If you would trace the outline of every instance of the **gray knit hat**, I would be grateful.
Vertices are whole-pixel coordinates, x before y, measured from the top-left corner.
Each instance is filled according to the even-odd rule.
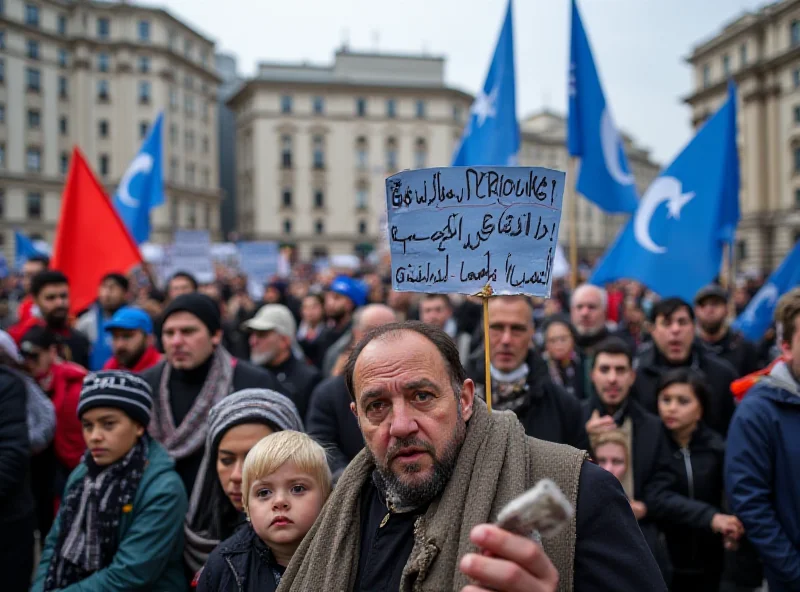
[[[85,412],[98,407],[109,407],[119,409],[141,425],[147,427],[150,421],[152,407],[153,403],[151,386],[139,376],[128,371],[116,370],[106,370],[92,373],[84,378],[77,407],[77,415],[79,419]]]
[[[267,389],[251,388],[235,392],[224,398],[210,409],[208,420],[208,428],[206,444],[206,451],[212,452],[226,431],[233,427],[246,423],[266,423],[275,429],[282,430],[304,431],[303,424],[295,405],[289,398],[277,392]]]

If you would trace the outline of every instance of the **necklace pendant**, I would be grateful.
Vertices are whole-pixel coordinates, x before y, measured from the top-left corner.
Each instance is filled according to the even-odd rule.
[[[391,513],[387,513],[382,520],[380,524],[379,528],[383,528],[389,520]]]

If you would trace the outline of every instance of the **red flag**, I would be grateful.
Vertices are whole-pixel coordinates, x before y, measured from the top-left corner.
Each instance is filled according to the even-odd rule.
[[[136,245],[79,149],[75,146],[62,198],[61,209],[55,237],[51,267],[61,271],[69,278],[71,311],[74,314],[88,307],[97,297],[98,288],[103,276],[112,272],[126,273],[130,268],[142,262],[142,257]]]

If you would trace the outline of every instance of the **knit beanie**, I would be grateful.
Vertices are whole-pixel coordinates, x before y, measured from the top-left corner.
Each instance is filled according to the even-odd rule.
[[[197,317],[208,329],[212,335],[221,329],[221,315],[219,307],[210,297],[204,294],[195,292],[179,296],[167,306],[162,316],[162,328],[169,316],[178,312],[187,312]]]
[[[84,379],[77,408],[77,414],[79,418],[86,412],[92,408],[107,407],[118,409],[146,428],[150,421],[153,402],[152,397],[152,390],[149,384],[139,376],[127,371],[115,370],[108,370],[89,374]]]
[[[303,425],[294,403],[286,396],[268,389],[251,388],[235,392],[220,401],[209,411],[206,451],[209,452],[214,450],[225,433],[233,427],[247,423],[264,423],[276,430],[291,430],[303,432]]]

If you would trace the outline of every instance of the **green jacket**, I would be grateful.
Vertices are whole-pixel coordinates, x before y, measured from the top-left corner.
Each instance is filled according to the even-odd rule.
[[[100,592],[119,591],[186,592],[188,585],[184,572],[182,557],[184,543],[183,524],[188,507],[187,497],[181,479],[174,470],[174,462],[157,442],[150,439],[147,465],[135,496],[132,511],[123,515],[119,526],[118,547],[111,564],[78,583],[65,588],[61,592]],[[61,527],[60,511],[46,540],[31,592],[42,592],[50,563]],[[86,465],[82,462],[71,474],[67,483],[66,490],[80,482],[86,474]]]

